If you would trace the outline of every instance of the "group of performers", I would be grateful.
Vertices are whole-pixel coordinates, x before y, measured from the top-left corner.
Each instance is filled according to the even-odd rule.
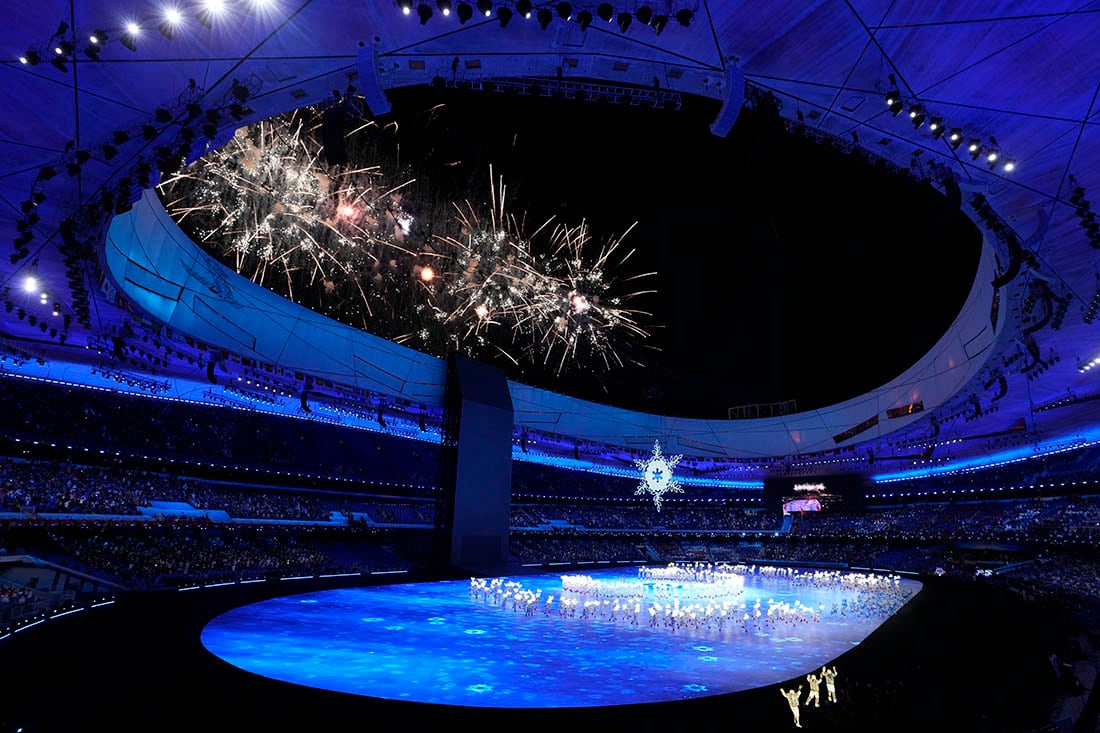
[[[820,708],[820,693],[821,681],[825,683],[827,698],[827,702],[832,703],[837,702],[836,691],[836,683],[837,671],[835,667],[823,666],[819,675],[812,672],[806,675],[809,691],[804,702],[800,701],[803,688],[801,684],[795,689],[789,689],[780,688],[781,694],[787,702],[790,708],[795,727],[801,728],[800,719],[800,708],[803,703],[808,707],[812,703],[815,708]]]

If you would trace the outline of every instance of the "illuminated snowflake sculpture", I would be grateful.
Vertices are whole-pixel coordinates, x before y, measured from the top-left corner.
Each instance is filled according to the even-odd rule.
[[[683,456],[679,455],[664,458],[658,441],[655,441],[651,456],[646,460],[638,459],[633,460],[636,466],[642,473],[641,482],[634,495],[646,493],[651,494],[658,513],[661,508],[663,497],[666,493],[683,493],[683,489],[673,477],[673,470]]]

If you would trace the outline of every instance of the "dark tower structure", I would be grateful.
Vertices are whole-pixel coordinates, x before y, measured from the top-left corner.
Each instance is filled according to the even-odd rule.
[[[434,549],[437,566],[490,572],[506,563],[509,554],[508,535],[510,509],[513,411],[506,375],[499,369],[453,353],[448,359],[442,437],[439,465],[442,496],[437,507]]]

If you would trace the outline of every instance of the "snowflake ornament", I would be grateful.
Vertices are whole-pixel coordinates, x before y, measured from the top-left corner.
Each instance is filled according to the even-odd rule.
[[[665,458],[662,454],[659,441],[655,441],[652,454],[647,460],[635,459],[634,463],[642,473],[641,482],[636,490],[635,495],[649,493],[653,498],[654,503],[658,512],[660,511],[663,497],[665,493],[683,493],[683,489],[673,477],[673,470],[683,456],[677,455]]]

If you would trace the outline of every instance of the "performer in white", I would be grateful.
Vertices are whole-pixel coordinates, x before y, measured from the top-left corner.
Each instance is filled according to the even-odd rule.
[[[826,682],[827,697],[828,702],[837,702],[836,693],[835,681],[837,674],[835,666],[831,668],[827,667],[822,667],[821,676]]]

